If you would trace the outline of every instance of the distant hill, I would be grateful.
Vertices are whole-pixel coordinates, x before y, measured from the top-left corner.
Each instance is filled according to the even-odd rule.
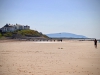
[[[86,36],[74,34],[72,33],[67,33],[63,32],[65,33],[58,33],[46,34],[48,37],[53,38],[88,38]]]

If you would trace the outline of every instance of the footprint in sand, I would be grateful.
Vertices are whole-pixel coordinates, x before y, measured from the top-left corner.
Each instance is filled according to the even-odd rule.
[[[3,66],[1,65],[0,65],[1,68]]]
[[[62,48],[57,48],[60,49],[64,49]]]

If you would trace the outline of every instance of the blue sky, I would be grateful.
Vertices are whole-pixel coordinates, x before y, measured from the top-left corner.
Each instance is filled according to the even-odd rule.
[[[24,25],[28,25],[32,28],[31,29],[37,30],[45,34],[54,33],[66,32],[73,33],[86,36],[92,38],[100,38],[100,0],[0,0],[0,28],[4,26],[7,23],[16,24],[16,23]]]

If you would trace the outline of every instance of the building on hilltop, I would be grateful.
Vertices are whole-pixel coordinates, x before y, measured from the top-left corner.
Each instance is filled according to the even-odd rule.
[[[30,29],[30,26],[26,25],[27,26],[21,25],[16,23],[15,25],[11,24],[7,24],[3,27],[0,29],[2,32],[12,32],[18,30]]]

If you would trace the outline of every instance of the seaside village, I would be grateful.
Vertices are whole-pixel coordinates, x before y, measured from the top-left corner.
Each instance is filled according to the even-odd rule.
[[[1,31],[4,32],[13,32],[17,30],[18,30],[30,29],[30,26],[26,25],[22,25],[15,23],[17,24],[12,25],[14,24],[7,24],[3,26],[5,27],[0,28]]]
[[[25,30],[30,29],[30,26],[26,25],[16,24],[18,23],[14,24],[8,24],[8,23],[1,28],[0,29],[1,32],[13,32],[17,30]],[[53,39],[42,37],[28,37],[30,36],[26,37],[22,37],[19,35],[14,35],[14,38],[17,39],[24,40],[22,39],[26,40],[30,40],[37,41],[37,40],[40,41],[38,40],[43,41],[49,41],[47,40],[51,41],[49,40],[53,41],[52,40],[56,41],[54,40],[63,41],[60,39],[61,40],[57,39],[55,39],[51,38]]]
[[[0,29],[1,32],[13,32],[17,30],[25,30],[30,29],[30,26],[26,25],[16,24],[18,23],[14,24],[8,24],[8,23],[1,28]],[[21,35],[14,35],[14,38],[17,39],[24,40],[22,39],[27,40],[46,40],[46,38],[42,37],[28,37],[30,36],[26,37],[22,37]]]

